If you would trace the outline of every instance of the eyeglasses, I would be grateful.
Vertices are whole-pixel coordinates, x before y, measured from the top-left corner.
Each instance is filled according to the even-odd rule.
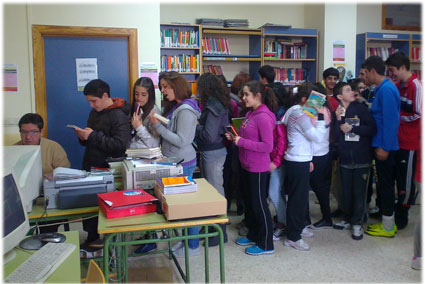
[[[42,131],[36,130],[33,130],[29,131],[20,131],[20,134],[25,136],[26,135],[34,136],[35,135],[41,132]]]

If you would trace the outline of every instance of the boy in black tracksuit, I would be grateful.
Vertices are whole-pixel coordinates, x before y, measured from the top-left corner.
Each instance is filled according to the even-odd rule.
[[[341,179],[343,190],[343,203],[344,219],[340,222],[335,224],[333,228],[340,229],[347,229],[352,227],[352,238],[359,241],[363,236],[362,221],[365,210],[366,194],[372,154],[371,151],[371,140],[376,132],[376,124],[371,114],[365,105],[355,101],[354,93],[351,89],[350,85],[346,83],[339,83],[334,87],[341,104],[336,111],[336,120],[334,130],[334,137],[337,142],[338,146]]]

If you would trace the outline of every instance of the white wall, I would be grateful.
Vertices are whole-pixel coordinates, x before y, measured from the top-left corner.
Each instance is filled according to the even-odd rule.
[[[12,121],[26,113],[35,111],[35,103],[33,72],[31,27],[33,24],[44,25],[81,26],[103,27],[138,28],[138,63],[147,62],[154,62],[159,68],[160,58],[160,43],[159,39],[160,27],[159,3],[149,2],[145,4],[130,4],[116,5],[106,4],[74,5],[70,4],[62,5],[37,4],[25,5],[4,5],[4,17],[5,29],[3,41],[5,45],[4,54],[4,63],[19,63],[19,95],[5,95],[4,105],[17,106],[12,108],[6,108],[4,114],[6,121]],[[17,127],[7,125],[3,132],[17,132]]]
[[[191,24],[195,24],[197,18],[241,19],[248,19],[250,28],[257,28],[266,23],[289,25],[296,28],[304,28],[304,3],[290,5],[292,4],[248,4],[244,3],[238,4],[204,4],[192,3],[181,4],[163,3],[160,5],[161,23],[182,22]]]
[[[318,67],[318,80],[321,81],[321,75],[324,69],[323,62],[324,47],[325,21],[324,17],[325,5],[323,4],[306,4],[304,10],[304,23],[305,28],[317,29],[319,34],[319,47],[318,45],[319,50],[318,63],[317,61]]]

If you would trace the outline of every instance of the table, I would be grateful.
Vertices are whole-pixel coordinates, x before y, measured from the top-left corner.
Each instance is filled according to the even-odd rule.
[[[162,242],[168,242],[168,249],[160,252],[168,252],[170,259],[173,259],[182,277],[185,282],[190,282],[190,273],[188,249],[188,240],[196,238],[205,238],[205,282],[209,282],[209,256],[208,237],[219,236],[220,274],[220,279],[223,284],[225,280],[224,253],[224,242],[222,229],[218,224],[228,223],[228,219],[226,215],[211,217],[199,218],[195,220],[171,221],[167,221],[163,215],[155,213],[112,219],[107,219],[101,210],[99,213],[98,234],[105,234],[104,239],[104,272],[107,282],[109,282],[109,251],[115,249],[115,253],[117,258],[117,265],[116,269],[118,280],[122,282],[128,283],[128,246],[132,245]],[[183,239],[186,247],[185,262],[186,272],[184,273],[172,251],[172,241],[179,241]],[[167,237],[159,238],[132,240],[127,240],[132,233],[145,232],[151,233],[155,231],[161,231]],[[188,227],[200,226],[205,228],[205,233],[196,235],[188,235]],[[177,229],[183,229],[183,236],[176,235]],[[216,232],[207,232],[210,227],[214,228]]]
[[[67,232],[60,232],[66,236],[66,243],[71,243],[76,245],[75,249],[67,259],[46,279],[46,283],[81,283],[80,274],[80,258],[79,239],[79,235],[78,231],[71,231]],[[22,263],[27,259],[28,259],[33,252],[19,249],[15,249],[16,251],[16,257],[10,262],[3,266],[3,279],[7,277],[11,273]]]

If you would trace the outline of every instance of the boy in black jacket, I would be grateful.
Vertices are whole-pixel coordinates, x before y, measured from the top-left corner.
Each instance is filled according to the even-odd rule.
[[[359,240],[363,238],[362,220],[365,212],[365,203],[366,193],[371,162],[371,140],[376,132],[376,125],[374,120],[367,107],[363,104],[357,102],[349,84],[345,83],[338,83],[335,87],[335,92],[338,98],[341,103],[335,111],[336,119],[336,124],[334,129],[335,139],[338,143],[338,148],[340,169],[343,194],[343,203],[344,219],[333,226],[337,229],[348,229],[352,226],[352,239]]]

